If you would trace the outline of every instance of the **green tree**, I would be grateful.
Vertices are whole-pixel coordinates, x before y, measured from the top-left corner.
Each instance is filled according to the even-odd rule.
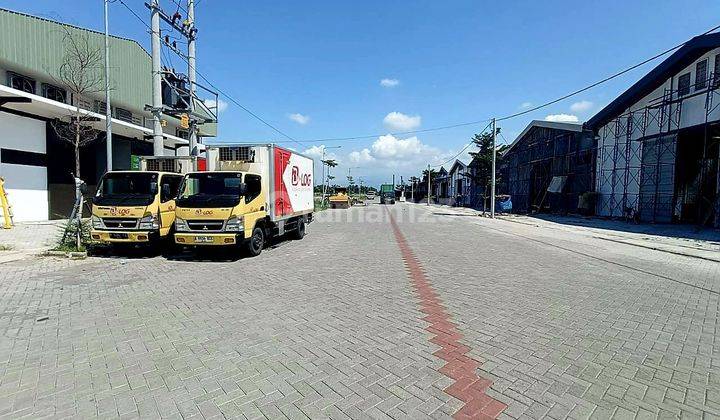
[[[470,152],[472,159],[470,166],[471,170],[466,175],[477,188],[484,200],[489,193],[492,178],[493,138],[492,131],[482,133],[473,135],[472,141],[479,151],[475,152]],[[503,145],[496,147],[496,186],[501,182],[498,171],[504,152],[510,147],[507,145]],[[496,135],[500,133],[499,126],[496,130]]]

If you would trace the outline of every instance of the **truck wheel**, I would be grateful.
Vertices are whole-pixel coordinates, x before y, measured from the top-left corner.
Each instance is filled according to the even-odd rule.
[[[302,240],[305,235],[306,231],[305,230],[305,222],[302,218],[298,220],[297,224],[297,228],[294,230],[292,235],[293,239],[298,240]]]
[[[247,247],[249,253],[252,257],[260,255],[263,249],[265,240],[265,236],[263,230],[259,227],[255,227],[252,234],[251,238],[248,240]]]

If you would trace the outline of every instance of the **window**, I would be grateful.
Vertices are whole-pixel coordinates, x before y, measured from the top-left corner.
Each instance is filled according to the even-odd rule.
[[[32,152],[13,149],[0,149],[0,162],[8,164],[34,166],[47,167],[47,155],[43,153]]]
[[[713,77],[712,76],[713,82],[713,88],[717,88],[720,87],[720,54],[716,54],[718,55],[715,55]]]
[[[115,112],[116,118],[123,121],[132,123],[133,119],[132,112],[128,110],[122,108],[116,107]]]
[[[7,78],[8,86],[15,89],[29,93],[34,94],[35,92],[36,84],[35,80],[17,73],[7,71]]]
[[[696,91],[707,87],[707,76],[708,60],[706,59],[701,61],[696,64],[695,88]]]
[[[686,95],[690,93],[690,73],[686,73],[678,77],[678,96],[682,96]]]
[[[245,197],[245,201],[247,204],[259,196],[261,192],[261,177],[257,175],[246,174],[245,177],[245,182],[247,186],[247,191]]]
[[[44,83],[42,85],[42,96],[49,99],[59,102],[66,103],[67,95],[66,91],[63,89],[53,85]]]
[[[99,114],[105,115],[106,111],[106,102],[100,101],[95,101],[94,104],[94,112],[98,113]]]
[[[182,139],[188,140],[189,138],[189,132],[190,131],[178,128],[176,130],[176,136]]]
[[[180,184],[182,180],[182,176],[172,175],[164,175],[162,179],[161,201],[165,202],[169,201],[173,199],[177,196]]]

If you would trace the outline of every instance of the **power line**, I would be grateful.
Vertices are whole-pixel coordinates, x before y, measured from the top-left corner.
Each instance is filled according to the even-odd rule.
[[[305,146],[303,144],[291,136],[274,126],[245,106],[240,103],[227,93],[220,89],[195,68],[196,74],[201,77],[204,81],[219,93],[244,111],[260,122],[285,138],[301,146]],[[145,21],[131,8],[122,0],[117,0],[126,8],[145,26],[150,29],[151,29]],[[181,55],[180,57],[189,65],[189,60],[185,57]]]
[[[197,74],[214,89],[244,111],[285,138],[299,145],[309,143],[362,140],[376,138],[388,134],[396,136],[401,135],[418,134],[480,124],[491,121],[491,119],[486,119],[447,125],[418,130],[368,135],[341,137],[298,140],[290,136],[267,121],[236,100],[230,95],[215,85],[195,68]],[[584,92],[623,75],[633,70],[657,59],[687,44],[687,40],[640,62],[593,83],[562,96],[526,110],[496,118],[496,121],[504,121],[524,115],[547,107]],[[146,26],[148,26],[142,18],[122,0],[117,0],[124,6],[139,20]],[[705,35],[720,29],[720,24],[700,34]],[[171,0],[177,5],[181,7],[177,0]],[[463,150],[464,151],[472,142],[467,144]],[[187,58],[181,56],[186,62]]]
[[[459,156],[469,147],[474,143],[474,140],[472,140],[464,146],[463,149],[451,158],[440,164],[432,165],[430,166],[433,167],[439,167],[443,166],[448,163],[455,160]],[[481,132],[485,132],[486,129],[492,124],[492,120],[490,120],[490,121]]]
[[[534,107],[512,114],[497,118],[496,121],[504,121],[542,109],[584,92],[616,78],[657,59],[685,45],[688,41],[687,40],[679,44],[627,68],[572,92]],[[490,120],[487,119],[483,120],[455,124],[414,131],[395,133],[400,135],[442,130],[464,126],[480,124]],[[302,143],[341,141],[359,140],[379,137],[384,134],[377,134],[375,135],[370,135],[350,137],[342,137],[321,139],[301,140]],[[704,32],[700,35],[705,35],[720,29],[720,24]]]
[[[497,118],[497,121],[502,121],[517,117],[546,107],[554,104],[586,91],[618,77],[659,58],[685,45],[689,41],[687,40],[679,44],[638,63],[582,88],[560,97],[529,109],[512,114],[503,117]],[[720,28],[720,24],[708,30],[700,35],[706,35]]]
[[[304,140],[300,140],[301,143],[311,143],[337,141],[345,141],[369,139],[376,138],[385,135],[391,135],[395,136],[415,134],[438,131],[465,126],[481,124],[491,121],[491,119],[482,120],[462,123],[417,130],[394,132],[380,134],[356,136],[352,137],[345,137],[327,138]]]

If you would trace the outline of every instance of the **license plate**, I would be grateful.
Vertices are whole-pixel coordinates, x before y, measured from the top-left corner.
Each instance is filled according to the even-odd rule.
[[[128,234],[126,233],[110,233],[110,238],[113,239],[128,239]]]
[[[195,236],[194,238],[194,242],[197,243],[212,243],[214,240],[215,239],[211,236]]]

